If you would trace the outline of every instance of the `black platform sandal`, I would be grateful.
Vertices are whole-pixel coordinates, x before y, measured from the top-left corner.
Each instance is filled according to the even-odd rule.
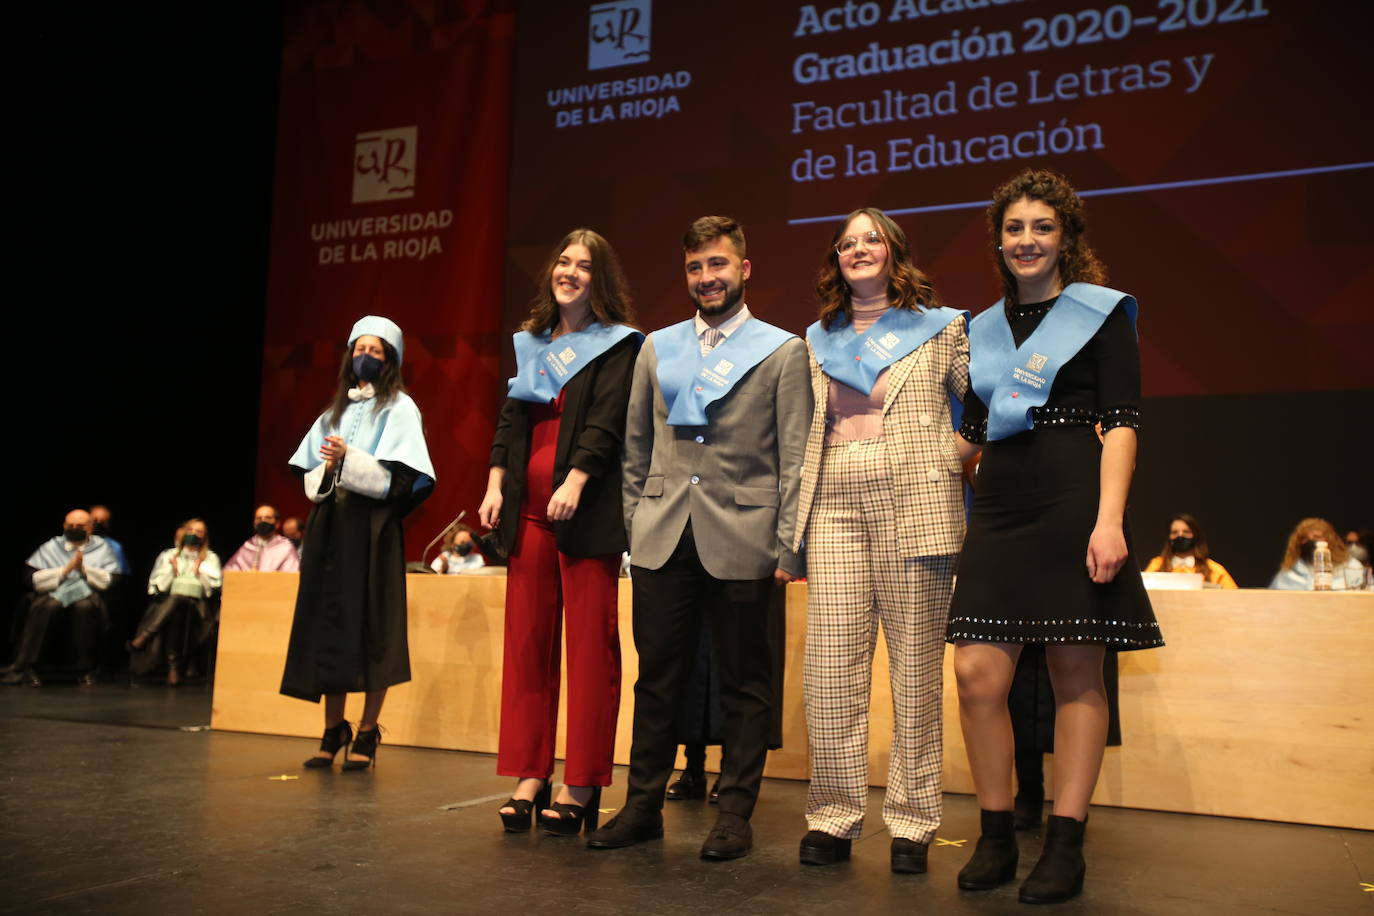
[[[575,836],[584,830],[589,834],[597,828],[599,820],[599,810],[602,787],[596,786],[587,803],[582,806],[560,803],[544,806],[556,812],[556,816],[549,816],[541,809],[539,816],[540,827],[548,834],[555,836]]]
[[[512,812],[508,813],[503,810],[498,810],[505,831],[514,833],[530,831],[533,812],[537,809],[541,810],[549,806],[551,798],[551,776],[542,779],[542,785],[533,800],[511,798],[501,805],[501,809],[512,808]]]
[[[320,751],[328,753],[329,758],[316,756],[309,758],[302,765],[307,768],[324,768],[331,767],[339,750],[348,746],[352,739],[353,733],[350,724],[345,720],[333,727],[326,728],[323,734],[320,745]]]
[[[377,750],[380,742],[380,726],[375,724],[372,729],[364,731],[360,728],[355,737],[352,744],[351,753],[366,757],[366,760],[352,760],[345,756],[345,760],[342,765],[342,770],[347,771],[365,770],[374,765],[376,761]]]

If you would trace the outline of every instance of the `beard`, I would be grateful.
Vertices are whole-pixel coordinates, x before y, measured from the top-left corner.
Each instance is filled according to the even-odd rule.
[[[697,295],[693,294],[692,298],[700,314],[705,317],[714,317],[725,313],[731,310],[743,299],[745,289],[742,283],[739,287],[731,289],[727,287],[726,293],[720,305],[712,306],[705,305]]]

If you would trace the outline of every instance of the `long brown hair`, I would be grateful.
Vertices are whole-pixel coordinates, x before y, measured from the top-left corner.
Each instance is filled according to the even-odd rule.
[[[1063,287],[1075,282],[1106,283],[1107,270],[1083,238],[1087,230],[1085,206],[1066,178],[1057,172],[1045,169],[1026,169],[995,190],[992,201],[986,212],[991,245],[1007,304],[1018,304],[1016,279],[1006,265],[1001,248],[1002,225],[1007,208],[1013,203],[1024,198],[1045,203],[1054,210],[1061,224],[1062,241],[1057,264],[1058,276]]]
[[[198,551],[198,560],[204,560],[209,551],[209,535],[208,526],[202,518],[193,517],[184,521],[178,531],[176,549],[178,553],[183,548],[183,544],[189,525],[198,522],[205,527],[205,535],[202,539]]]
[[[1193,533],[1194,546],[1191,552],[1195,561],[1194,569],[1203,574],[1204,579],[1209,579],[1211,574],[1211,565],[1209,561],[1209,549],[1204,530],[1196,518],[1189,513],[1178,513],[1171,516],[1169,520],[1170,527],[1174,521],[1182,521]],[[1171,545],[1171,537],[1166,537],[1158,555],[1163,571],[1170,571],[1170,560],[1174,555]]]
[[[894,307],[915,310],[938,307],[941,303],[929,277],[915,266],[911,258],[907,237],[901,227],[879,208],[864,207],[851,212],[837,227],[832,237],[827,259],[819,274],[816,289],[820,305],[819,320],[827,331],[837,321],[846,324],[852,319],[852,293],[840,270],[837,246],[851,222],[861,215],[867,215],[886,240],[889,256],[890,274],[887,292],[888,301]]]
[[[579,228],[571,231],[555,246],[540,273],[528,316],[519,329],[536,334],[556,329],[560,318],[558,305],[552,294],[552,275],[560,256],[570,245],[579,244],[587,248],[591,257],[591,282],[589,294],[590,313],[601,324],[634,324],[634,311],[626,280],[618,258],[609,242],[592,229]]]
[[[372,383],[375,394],[372,402],[375,410],[389,403],[405,390],[396,351],[391,344],[383,340],[382,347],[386,358],[379,375]],[[335,395],[329,408],[331,425],[337,428],[345,411],[349,405],[348,389],[360,386],[360,379],[354,374],[352,366],[354,339],[345,348],[339,371]]]
[[[1323,532],[1322,539],[1326,540],[1330,549],[1334,566],[1339,566],[1345,563],[1347,558],[1347,548],[1343,539],[1339,537],[1333,526],[1323,518],[1312,517],[1301,520],[1290,533],[1280,569],[1290,569],[1300,557],[1304,533],[1310,529],[1316,528]]]

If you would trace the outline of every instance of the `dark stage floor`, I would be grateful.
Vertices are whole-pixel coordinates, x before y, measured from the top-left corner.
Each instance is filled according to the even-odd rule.
[[[883,912],[1026,913],[1013,885],[988,893],[959,892],[953,879],[976,835],[977,809],[971,797],[947,796],[946,822],[926,876],[893,875],[888,869],[888,838],[876,818],[847,864],[818,870],[797,864],[805,784],[769,780],[754,819],[756,846],[749,858],[731,863],[703,863],[696,854],[715,810],[699,802],[668,805],[666,838],[627,850],[589,851],[577,840],[501,833],[495,810],[511,788],[488,755],[382,747],[377,769],[363,774],[299,769],[315,743],[297,739],[208,732],[209,694],[201,689],[101,687],[0,688],[0,911],[15,913],[557,913],[878,913]],[[1309,914],[1371,912],[1374,898],[1360,883],[1374,880],[1374,833],[1104,808],[1094,811],[1089,836],[1089,876],[1084,896],[1059,908],[1061,912],[1127,914],[1249,912]],[[1022,841],[1022,877],[1034,860],[1039,838]],[[616,788],[607,803],[618,804],[624,788]]]

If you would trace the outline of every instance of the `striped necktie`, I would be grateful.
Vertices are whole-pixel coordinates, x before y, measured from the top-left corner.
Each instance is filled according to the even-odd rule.
[[[701,348],[703,355],[707,354],[724,342],[725,336],[718,328],[713,327],[709,327],[701,334]]]

